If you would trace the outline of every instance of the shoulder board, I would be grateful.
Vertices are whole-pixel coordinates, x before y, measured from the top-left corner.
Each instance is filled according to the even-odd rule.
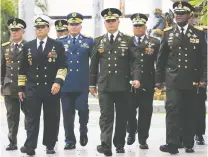
[[[97,39],[101,37],[103,37],[103,35],[101,35],[94,38]]]
[[[169,28],[165,28],[164,31],[167,31],[172,29],[174,27],[167,27]]]
[[[82,34],[84,38],[92,38],[92,37],[85,35]]]
[[[195,29],[202,31],[204,29],[202,27],[198,26],[194,26]]]
[[[132,37],[132,35],[126,34],[124,33],[122,34],[128,37]]]
[[[9,42],[3,43],[2,46],[6,46],[10,44],[10,40]]]

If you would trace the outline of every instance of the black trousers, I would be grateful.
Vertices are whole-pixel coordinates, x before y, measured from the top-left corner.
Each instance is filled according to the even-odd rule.
[[[130,110],[129,114],[128,123],[129,134],[135,134],[137,130],[138,132],[138,139],[140,144],[142,144],[146,141],[149,136],[149,131],[153,109],[153,98],[154,90],[148,91],[136,90],[136,93],[130,93],[130,105],[129,103]],[[137,109],[138,107],[138,120],[136,120]]]
[[[206,126],[206,104],[205,102],[207,98],[206,92],[206,88],[199,88],[199,91],[197,95],[197,101],[196,116],[196,135],[201,135],[205,134]]]
[[[180,135],[182,135],[182,140],[185,147],[192,148],[194,144],[194,140],[196,119],[195,113],[196,109],[196,89],[180,89],[182,90],[177,89],[173,89],[167,88],[166,95],[167,97],[165,106],[166,112],[166,143],[169,144],[179,145],[180,143]]]
[[[9,133],[8,134],[8,138],[10,142],[10,143],[15,144],[17,144],[17,136],[19,124],[20,114],[20,107],[22,111],[25,112],[24,108],[23,103],[20,102],[19,98],[16,98],[9,95],[5,95],[7,96],[4,96],[4,99],[7,112],[7,120]]]
[[[39,132],[40,118],[42,105],[43,103],[43,116],[44,120],[43,139],[43,145],[52,148],[54,147],[57,140],[57,135],[58,131],[57,127],[58,127],[60,117],[57,117],[61,114],[57,114],[57,108],[59,108],[60,104],[60,96],[59,94],[55,95],[52,95],[49,90],[48,92],[40,89],[39,90],[32,95],[33,96],[28,96],[24,99],[26,106],[26,111],[27,113],[25,119],[26,117],[26,126],[25,126],[27,133],[27,138],[24,145],[29,148],[36,149],[37,145],[38,138]]]
[[[99,124],[100,124],[101,134],[100,139],[101,137],[101,144],[102,144],[106,145],[110,150],[112,147],[112,138],[114,119],[114,107],[116,111],[115,131],[114,134],[113,143],[115,147],[123,147],[125,144],[126,129],[128,109],[128,92],[99,92],[99,98],[100,110],[101,114]]]

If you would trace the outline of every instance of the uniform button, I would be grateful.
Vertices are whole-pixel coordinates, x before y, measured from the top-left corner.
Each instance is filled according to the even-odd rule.
[[[72,51],[70,54],[72,55]]]
[[[69,70],[72,71],[72,69]]]
[[[44,69],[47,69],[47,67],[44,67]]]
[[[184,67],[187,68],[187,66]]]
[[[142,66],[143,68],[143,65]]]
[[[118,52],[115,51],[114,53],[116,54]]]
[[[10,75],[13,76],[13,74]]]
[[[37,74],[36,77],[39,77]]]
[[[181,61],[181,59],[178,59],[178,61]]]
[[[79,61],[76,62],[79,63]]]
[[[117,71],[114,72],[117,73]]]
[[[187,54],[184,55],[187,56]]]
[[[11,67],[11,70],[13,70],[13,67]]]
[[[111,73],[111,71],[107,71],[110,73]]]
[[[143,59],[141,59],[141,62],[143,62]]]
[[[178,54],[181,55],[181,53]]]
[[[116,57],[115,60],[117,59]]]
[[[144,54],[141,54],[142,57]]]
[[[44,76],[47,77],[47,75]]]
[[[37,67],[36,69],[38,70],[40,68]]]
[[[185,60],[185,62],[188,62],[188,60]]]
[[[9,82],[14,82],[12,80]]]
[[[20,61],[17,62],[20,63]]]
[[[79,52],[76,53],[79,54]]]
[[[110,54],[110,50],[108,53]]]
[[[110,60],[110,58],[107,59]]]
[[[110,67],[110,64],[107,65]]]
[[[177,66],[180,68],[180,65]]]
[[[13,63],[13,61],[10,62]]]
[[[187,50],[187,48],[184,49]]]
[[[47,82],[45,82],[45,85],[47,85]]]
[[[39,83],[36,84],[39,85]]]
[[[143,71],[140,72],[143,73]]]
[[[18,71],[20,69],[18,66]]]
[[[117,66],[117,64],[114,65]]]
[[[196,49],[195,45],[193,48]]]
[[[77,73],[79,71],[77,68]]]
[[[170,67],[169,70],[171,69]]]
[[[181,47],[178,48],[181,49]]]
[[[72,63],[72,61],[69,62]]]

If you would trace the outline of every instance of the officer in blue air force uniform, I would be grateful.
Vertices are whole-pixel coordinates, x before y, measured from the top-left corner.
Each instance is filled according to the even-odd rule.
[[[41,109],[43,104],[44,122],[43,139],[43,143],[46,147],[46,154],[54,154],[55,152],[54,148],[57,138],[57,125],[59,118],[57,115],[57,109],[60,104],[60,89],[65,79],[67,72],[67,60],[64,49],[63,45],[59,42],[48,37],[48,33],[50,29],[50,23],[51,19],[45,15],[38,15],[35,19],[35,29],[37,38],[27,43],[23,47],[23,58],[21,63],[18,77],[19,95],[20,100],[24,102],[27,114],[26,115],[26,125],[27,137],[24,146],[20,149],[22,153],[26,153],[28,155],[35,155],[35,150],[37,146],[39,130],[40,119]]]
[[[70,13],[67,17],[69,32],[68,38],[60,40],[63,44],[65,48],[65,53],[68,59],[68,72],[61,94],[61,98],[63,113],[66,145],[65,145],[64,149],[75,149],[76,145],[76,138],[74,132],[74,127],[75,111],[78,110],[80,126],[80,143],[83,147],[87,144],[88,140],[87,133],[88,131],[87,126],[89,115],[88,105],[89,75],[89,59],[91,52],[93,43],[93,39],[85,36],[80,33],[82,26],[81,24],[83,19],[82,15],[78,13]]]

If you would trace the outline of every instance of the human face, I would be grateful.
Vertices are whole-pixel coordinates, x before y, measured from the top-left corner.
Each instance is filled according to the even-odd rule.
[[[106,20],[104,23],[105,27],[107,31],[107,32],[111,33],[111,34],[116,32],[118,29],[120,22],[118,19],[108,19],[110,20]]]
[[[70,34],[75,37],[76,36],[79,34],[80,34],[82,27],[81,23],[69,23],[68,25],[68,29]]]
[[[186,12],[175,12],[176,21],[179,26],[185,26],[188,22],[189,17],[190,19],[190,13]]]
[[[46,37],[47,37],[50,30],[49,26],[47,25],[39,25],[41,26],[36,26],[36,35],[38,39],[42,40]]]
[[[133,31],[135,36],[141,37],[141,36],[145,35],[146,29],[146,25],[136,25],[134,26],[133,27]]]
[[[62,30],[64,31],[59,31],[55,32],[57,33],[57,36],[58,38],[62,36],[68,35],[68,30]]]
[[[11,37],[12,41],[17,42],[17,43],[23,39],[24,30],[22,29],[10,29]]]

